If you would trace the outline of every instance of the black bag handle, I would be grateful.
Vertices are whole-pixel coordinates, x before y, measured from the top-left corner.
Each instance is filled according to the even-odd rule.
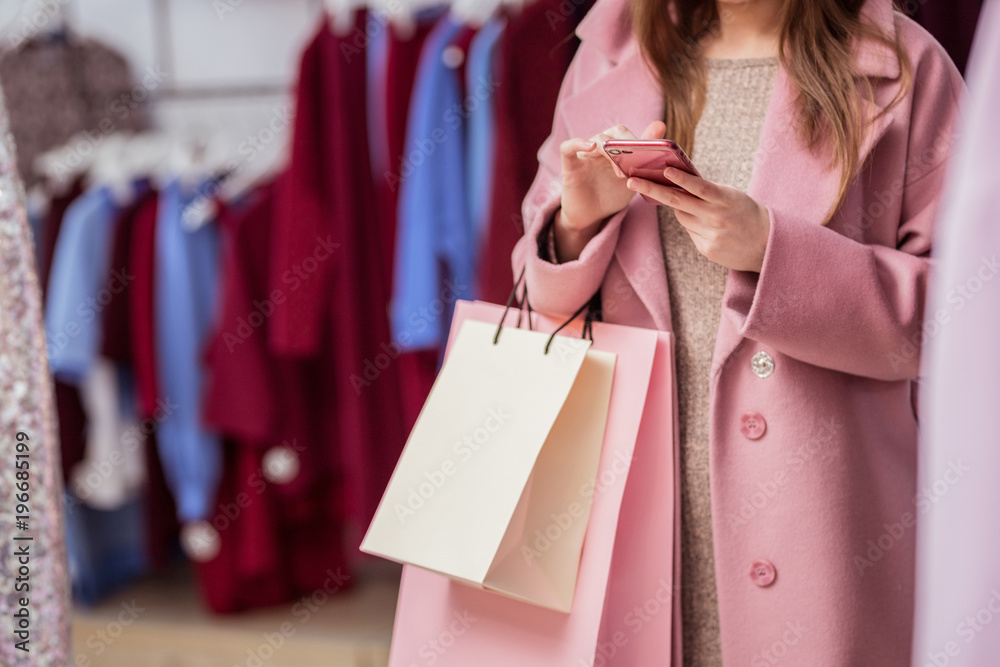
[[[593,321],[602,321],[601,302],[601,293],[599,288],[592,298],[585,303],[551,334],[544,349],[544,353],[547,355],[556,335],[577,318],[586,311],[584,325],[581,335],[581,339],[588,339],[593,343]],[[498,344],[500,334],[507,315],[517,295],[517,291],[523,281],[524,287],[518,307],[519,311],[516,327],[520,328],[523,310],[527,307],[527,318],[529,330],[533,330],[532,316],[533,312],[528,297],[527,283],[524,279],[526,267],[521,272],[508,298],[494,337],[493,344]]]

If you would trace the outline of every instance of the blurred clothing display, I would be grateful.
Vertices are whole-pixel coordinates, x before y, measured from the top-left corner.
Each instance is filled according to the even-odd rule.
[[[383,228],[387,230],[384,257],[394,257],[396,252],[398,209],[401,170],[408,161],[406,155],[406,130],[409,118],[411,98],[422,48],[442,13],[443,8],[431,8],[418,14],[414,26],[405,30],[391,24],[386,32],[388,36],[384,83],[384,99],[386,106],[386,137],[390,163],[384,172],[375,174],[375,189],[380,204]],[[438,350],[432,349],[400,351],[397,361],[402,382],[401,396],[405,433],[412,428],[436,377],[438,360]],[[388,270],[386,280],[391,287],[394,283],[395,262],[391,261],[385,263]]]
[[[179,519],[183,522],[204,519],[211,513],[216,489],[221,475],[221,445],[217,435],[203,425],[201,417],[203,360],[204,348],[215,319],[218,283],[219,252],[218,233],[214,223],[192,228],[186,223],[185,211],[204,190],[173,180],[160,192],[155,230],[154,285],[154,332],[156,343],[156,373],[160,396],[170,407],[171,416],[160,423],[157,430],[158,444],[165,475],[176,501]]]
[[[389,295],[384,264],[392,260],[381,252],[385,247],[371,170],[367,126],[367,70],[365,49],[357,47],[351,32],[340,36],[324,20],[302,56],[291,160],[276,186],[275,220],[271,232],[268,293],[282,299],[268,315],[267,343],[273,355],[312,361],[323,373],[324,390],[319,409],[324,413],[324,441],[336,449],[336,458],[348,471],[343,480],[344,510],[359,533],[371,519],[405,439],[401,408],[399,367],[392,363],[373,367],[391,341],[387,313]],[[355,16],[355,30],[365,30],[368,15],[362,11]]]
[[[77,178],[60,191],[51,196],[44,221],[41,226],[41,235],[36,238],[36,244],[41,247],[39,272],[44,294],[48,289],[50,271],[61,226],[68,208],[82,194],[84,189],[82,179]]]
[[[488,220],[488,211],[493,178],[494,156],[494,139],[496,132],[496,109],[490,98],[496,83],[498,45],[506,24],[506,18],[493,16],[476,34],[469,46],[464,87],[467,92],[465,100],[468,118],[466,162],[467,203],[475,250],[479,247],[483,229]],[[474,251],[473,259],[478,260]]]
[[[269,349],[268,334],[274,320],[267,316],[286,305],[284,294],[272,291],[267,280],[274,229],[279,222],[274,186],[265,186],[222,214],[223,265],[220,319],[207,353],[208,380],[204,413],[206,420],[224,436],[225,469],[215,511],[202,528],[205,541],[214,543],[216,553],[197,562],[206,599],[213,610],[227,612],[293,600],[317,590],[331,571],[348,571],[343,525],[348,468],[330,430],[341,413],[331,408],[336,389],[329,380],[328,360],[300,359],[276,355]]]
[[[111,241],[117,206],[112,193],[106,188],[95,188],[82,195],[68,207],[62,222],[50,271],[46,301],[46,327],[49,342],[51,370],[58,378],[79,386],[92,367],[99,353],[102,337],[100,313],[104,307],[96,301],[111,275]]]
[[[46,306],[46,327],[53,375],[78,389],[85,418],[89,424],[82,454],[67,479],[68,486],[90,506],[108,510],[120,507],[136,495],[144,477],[141,450],[123,447],[125,434],[134,428],[134,410],[121,398],[127,394],[128,378],[119,376],[119,366],[102,355],[103,327],[107,310],[115,301],[115,295],[126,289],[129,279],[122,267],[113,267],[111,260],[118,208],[111,191],[99,187],[83,195],[67,207],[53,257]],[[101,470],[109,459],[118,462],[106,470]]]
[[[146,520],[142,498],[131,498],[114,509],[96,509],[84,504],[75,495],[66,494],[66,538],[73,597],[77,602],[87,605],[97,605],[103,598],[149,571],[145,541]]]
[[[159,394],[156,353],[155,310],[157,261],[156,256],[159,194],[152,190],[135,210],[131,223],[132,229],[127,267],[133,281],[128,290],[129,335],[131,339],[129,343],[136,382],[136,390],[140,415],[144,418],[153,417],[157,411]]]
[[[465,128],[468,106],[465,101],[464,70],[468,45],[475,32],[450,16],[444,16],[428,37],[420,58],[409,112],[405,153],[407,161],[400,169],[400,196],[392,306],[393,339],[405,350],[443,347],[454,304],[458,299],[470,299],[475,293],[472,268],[475,257],[474,237],[466,201]]]
[[[477,272],[480,292],[476,297],[494,303],[504,303],[514,279],[509,259],[516,243],[523,235],[522,204],[538,168],[537,152],[549,134],[561,83],[580,42],[574,34],[576,26],[593,4],[593,0],[574,2],[567,12],[567,4],[559,0],[537,0],[510,16],[498,48],[497,86],[494,95],[496,130],[492,184],[487,225],[482,234]]]
[[[61,145],[82,132],[90,133],[78,148],[81,153],[90,152],[94,145],[113,132],[142,130],[148,125],[144,103],[151,92],[162,83],[162,73],[147,72],[144,80],[137,84],[124,57],[113,49],[95,40],[78,38],[64,32],[60,34],[39,36],[0,56],[0,76],[9,105],[10,125],[17,146],[18,166],[27,187],[33,186],[42,178],[35,170],[35,158],[50,148]]]
[[[983,6],[983,0],[951,0],[947,3],[922,1],[918,2],[911,1],[899,3],[901,8],[933,34],[945,49],[961,72],[965,72],[980,12]]]
[[[6,505],[0,516],[0,581],[5,582],[0,594],[0,617],[4,618],[5,638],[0,644],[0,665],[33,666],[70,664],[69,581],[65,548],[65,534],[60,466],[53,387],[49,373],[43,325],[42,296],[25,206],[24,191],[17,170],[4,99],[0,94],[0,457],[4,461],[0,476],[0,497]],[[25,579],[19,561],[27,553],[31,574]],[[26,618],[31,630],[19,637],[18,619]],[[27,494],[26,509],[18,508],[18,494]],[[30,590],[30,605],[24,602]]]
[[[937,236],[936,253],[939,263],[933,281],[923,334],[927,343],[923,366],[924,386],[922,393],[922,447],[919,468],[916,622],[913,665],[980,667],[996,664],[1000,651],[1000,625],[995,621],[1000,609],[1000,533],[997,529],[996,509],[1000,504],[1000,487],[996,483],[1000,462],[997,434],[1000,430],[1000,346],[997,342],[1000,329],[1000,228],[997,211],[1000,207],[1000,175],[996,157],[1000,148],[1000,130],[995,119],[1000,97],[1000,0],[987,0],[970,61],[968,81],[971,95],[952,163]]]
[[[195,564],[203,599],[214,612],[226,613],[292,601],[338,577],[337,589],[347,589],[360,541],[435,378],[443,340],[456,299],[476,297],[477,275],[510,290],[508,230],[495,230],[498,204],[516,211],[538,163],[534,153],[545,137],[562,77],[576,47],[572,31],[584,7],[554,23],[558,46],[551,48],[553,0],[520,8],[504,6],[473,26],[441,6],[419,10],[410,25],[390,23],[377,12],[357,11],[345,31],[324,16],[302,51],[288,161],[273,172],[231,190],[227,185],[241,165],[208,159],[205,137],[114,133],[71,171],[53,174],[51,166],[72,153],[73,143],[49,151],[40,161],[49,198],[42,226],[48,275],[47,324],[64,430],[73,586],[77,600],[92,605],[117,588],[183,554]],[[373,37],[359,43],[358,30]]]

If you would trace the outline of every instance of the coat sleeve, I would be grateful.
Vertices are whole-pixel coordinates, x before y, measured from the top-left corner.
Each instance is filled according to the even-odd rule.
[[[919,156],[932,154],[941,135],[953,136],[962,84],[960,75],[944,54],[935,52],[914,63],[914,88],[910,117],[907,167],[895,247],[859,242],[814,221],[796,218],[794,214],[770,211],[771,227],[761,274],[732,271],[735,284],[723,302],[723,312],[743,336],[770,346],[781,353],[813,365],[880,380],[916,379],[919,374],[919,357],[933,233],[945,172],[945,156],[931,165],[912,168]]]
[[[574,312],[593,297],[602,283],[617,244],[621,225],[626,213],[624,209],[607,220],[600,231],[586,246],[577,260],[559,264],[548,261],[548,233],[556,211],[560,208],[562,190],[560,144],[571,137],[562,116],[563,105],[576,89],[581,59],[588,56],[587,45],[583,44],[568,69],[562,85],[556,106],[552,131],[538,151],[539,169],[522,206],[524,234],[515,247],[512,257],[513,273],[516,279],[524,268],[532,308],[544,313],[556,315],[567,315]]]

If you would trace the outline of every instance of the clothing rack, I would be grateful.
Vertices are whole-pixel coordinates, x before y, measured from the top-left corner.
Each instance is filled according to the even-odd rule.
[[[168,85],[158,90],[154,96],[157,100],[180,101],[218,100],[283,96],[291,94],[293,91],[286,82],[262,82],[250,84],[213,86],[209,85],[189,86]],[[169,64],[174,62],[174,34],[170,6],[173,0],[154,0],[154,13],[157,30],[155,36],[156,41],[155,50],[159,62]],[[317,15],[324,10],[324,0],[309,0]]]
[[[190,101],[195,100],[221,100],[237,98],[269,97],[291,95],[294,90],[284,83],[275,83],[271,84],[259,84],[217,87],[209,86],[165,87],[155,93],[154,98],[160,100]]]

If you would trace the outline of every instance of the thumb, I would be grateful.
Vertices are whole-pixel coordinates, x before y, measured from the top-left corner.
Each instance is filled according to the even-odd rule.
[[[641,139],[663,139],[666,131],[666,126],[663,121],[657,120],[648,125],[641,135]]]

